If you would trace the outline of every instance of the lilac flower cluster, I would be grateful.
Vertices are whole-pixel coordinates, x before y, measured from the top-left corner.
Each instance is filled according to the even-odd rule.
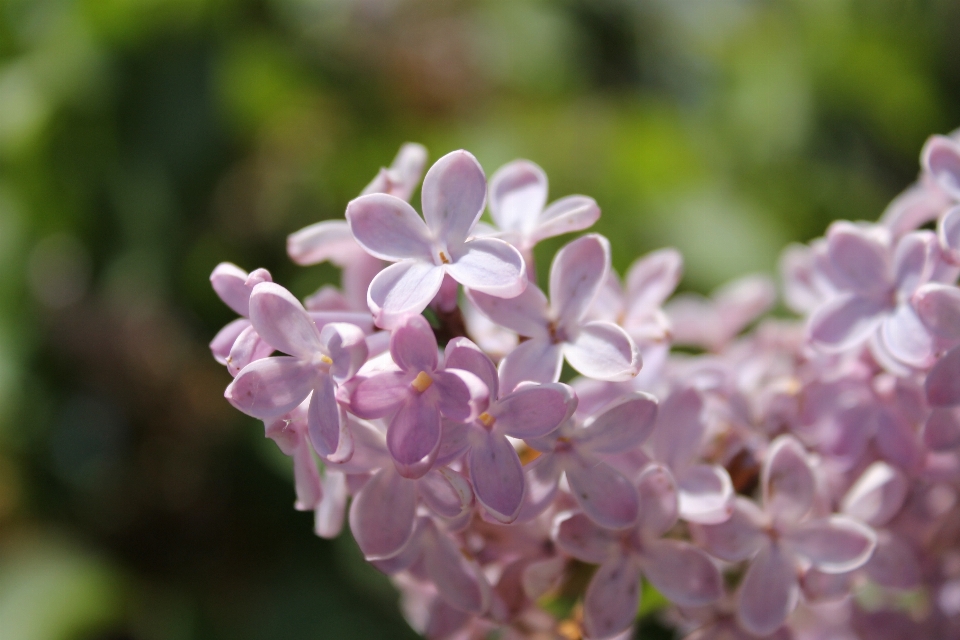
[[[554,257],[544,292],[536,284],[531,252],[539,240],[589,228],[601,214],[594,199],[571,195],[548,204],[547,178],[536,164],[520,160],[500,168],[489,182],[473,155],[458,150],[439,159],[422,178],[422,216],[409,204],[426,166],[426,150],[409,143],[346,209],[345,220],[320,222],[289,237],[288,253],[300,265],[330,261],[343,268],[342,288],[325,287],[301,302],[260,268],[248,274],[232,264],[220,264],[210,277],[216,293],[241,316],[218,333],[210,348],[233,377],[224,395],[237,409],[264,422],[267,435],[293,460],[297,509],[314,512],[318,536],[338,536],[345,520],[365,557],[399,586],[410,625],[430,638],[625,638],[631,635],[640,602],[663,602],[659,617],[689,640],[749,639],[960,638],[960,293],[960,136],[931,138],[923,150],[920,181],[894,201],[878,223],[835,222],[821,239],[785,250],[782,261],[785,304],[802,318],[757,320],[777,302],[775,285],[763,276],[749,276],[707,297],[672,295],[681,277],[682,257],[670,248],[639,258],[622,279],[612,270],[609,242],[599,234],[580,235]],[[560,383],[564,361],[579,375]],[[479,220],[488,207],[492,224]]]

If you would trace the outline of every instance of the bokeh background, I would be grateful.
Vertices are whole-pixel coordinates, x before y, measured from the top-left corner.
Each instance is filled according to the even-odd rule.
[[[474,152],[489,173],[516,156],[532,159],[547,169],[553,198],[574,192],[595,196],[605,213],[596,228],[611,238],[617,269],[654,247],[676,245],[688,258],[683,288],[705,292],[730,277],[751,271],[774,272],[779,251],[788,241],[815,238],[832,218],[872,219],[917,175],[919,151],[927,135],[960,126],[960,2],[946,0],[0,0],[0,636],[5,640],[164,639],[411,638],[388,582],[363,563],[348,534],[330,542],[314,538],[310,514],[294,512],[289,468],[257,423],[232,410],[221,396],[229,376],[212,360],[205,344],[233,314],[212,294],[207,275],[223,259],[248,269],[263,266],[300,296],[338,276],[330,267],[297,268],[285,258],[284,236],[314,221],[341,216],[346,205],[408,139],[426,144],[434,158],[461,146]],[[537,255],[544,274],[553,244]]]

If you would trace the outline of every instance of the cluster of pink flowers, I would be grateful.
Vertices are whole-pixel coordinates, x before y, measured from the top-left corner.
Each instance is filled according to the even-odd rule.
[[[224,395],[235,407],[265,423],[266,434],[293,460],[297,509],[314,512],[318,536],[337,536],[345,519],[365,558],[395,581],[410,625],[430,638],[627,638],[633,631],[643,590],[659,592],[660,618],[690,640],[750,639],[960,638],[960,296],[960,137],[934,136],[923,149],[921,180],[893,203],[878,223],[835,222],[823,238],[787,249],[781,262],[785,302],[801,319],[759,319],[777,300],[775,284],[763,276],[745,277],[706,297],[673,294],[682,274],[682,257],[668,248],[636,260],[622,279],[612,270],[608,240],[591,232],[568,242],[554,257],[545,291],[537,287],[531,250],[542,239],[589,228],[601,214],[594,199],[571,195],[548,204],[547,178],[537,165],[520,159],[497,170],[489,182],[473,155],[459,150],[439,158],[422,179],[422,218],[409,203],[426,166],[426,150],[409,143],[346,209],[345,220],[319,222],[289,237],[288,254],[301,265],[330,261],[343,268],[342,288],[325,287],[301,302],[262,269],[249,272],[221,263],[210,277],[217,294],[241,316],[218,333],[210,348],[233,377]],[[565,361],[577,376],[560,383]]]

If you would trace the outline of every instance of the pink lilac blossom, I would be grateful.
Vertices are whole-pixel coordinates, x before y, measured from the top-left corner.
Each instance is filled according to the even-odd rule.
[[[671,298],[682,276],[682,257],[670,248],[637,259],[622,282],[611,267],[610,242],[595,232],[572,239],[555,255],[547,280],[548,297],[535,281],[532,253],[540,239],[587,230],[601,215],[595,200],[571,195],[547,205],[547,175],[534,163],[519,159],[497,170],[488,184],[478,161],[465,150],[446,154],[428,170],[422,184],[423,218],[408,204],[427,165],[425,148],[409,143],[346,208],[345,219],[324,221],[289,236],[288,253],[300,265],[329,261],[344,269],[340,288],[328,284],[302,302],[265,272],[221,263],[210,277],[215,292],[239,317],[215,335],[210,350],[233,378],[224,395],[239,410],[264,422],[265,433],[291,460],[296,510],[313,511],[317,536],[336,537],[346,522],[363,555],[401,590],[403,613],[416,631],[435,639],[629,638],[639,623],[654,619],[688,639],[960,638],[960,341],[960,136],[933,136],[922,150],[919,181],[891,203],[878,223],[836,221],[818,240],[786,248],[780,261],[784,304],[799,316],[790,320],[760,319],[776,302],[776,289],[767,276],[746,276],[706,297],[685,293]],[[564,360],[578,375],[563,377]]]

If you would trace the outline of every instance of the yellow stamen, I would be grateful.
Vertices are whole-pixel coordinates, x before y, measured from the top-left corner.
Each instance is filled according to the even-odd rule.
[[[333,360],[328,356],[321,354],[320,357],[320,361],[324,364],[328,365],[332,365],[333,364]]]
[[[450,264],[450,261],[446,255],[443,251],[440,251],[439,254],[440,259],[443,265],[444,264]]]
[[[421,371],[413,381],[412,380],[411,386],[419,392],[423,392],[431,386],[433,382],[432,378],[425,372]]]
[[[482,412],[478,417],[479,421],[488,429],[495,423],[496,419],[487,412]]]

